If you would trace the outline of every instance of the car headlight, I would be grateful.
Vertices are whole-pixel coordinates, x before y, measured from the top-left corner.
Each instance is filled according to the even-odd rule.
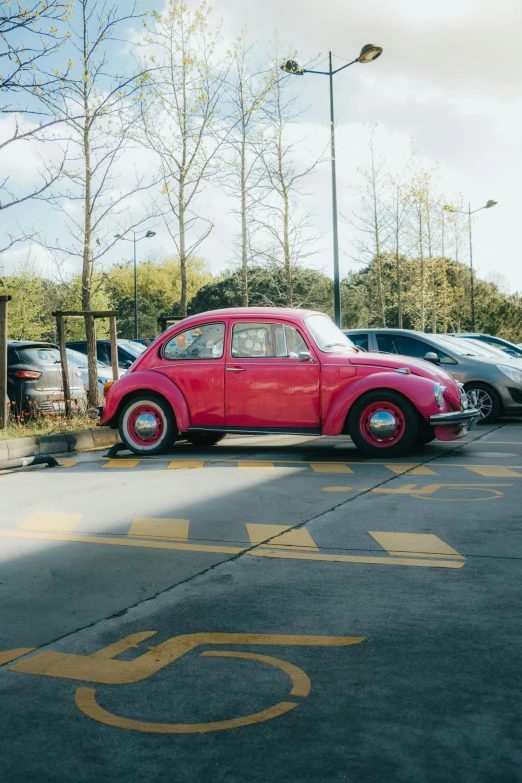
[[[442,408],[443,404],[443,396],[445,391],[447,387],[444,386],[438,383],[434,383],[434,392],[435,400],[439,408]]]
[[[498,365],[498,369],[505,375],[513,381],[517,383],[522,385],[522,373],[521,371],[511,367],[500,365]]]

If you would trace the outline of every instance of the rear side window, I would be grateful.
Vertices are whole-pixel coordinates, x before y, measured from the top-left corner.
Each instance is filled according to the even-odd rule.
[[[232,347],[231,354],[233,358],[280,358],[297,359],[300,352],[308,351],[308,347],[297,328],[288,325],[279,323],[245,322],[234,323],[232,335]]]
[[[54,348],[40,347],[41,348],[34,347],[30,348],[19,349],[18,352],[20,359],[22,363],[27,362],[28,364],[45,365],[60,364],[60,354],[58,350]]]
[[[222,358],[224,349],[225,325],[221,322],[209,324],[204,324],[184,331],[177,334],[166,343],[163,350],[164,359],[173,360],[216,359]]]

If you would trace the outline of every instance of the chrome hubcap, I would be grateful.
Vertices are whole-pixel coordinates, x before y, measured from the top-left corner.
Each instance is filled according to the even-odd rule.
[[[137,434],[144,439],[153,437],[156,433],[158,425],[155,417],[150,413],[144,413],[140,414],[137,418],[134,426]]]
[[[369,428],[373,435],[380,439],[388,438],[393,436],[397,427],[397,422],[394,416],[389,411],[378,411],[371,416],[368,424]]]

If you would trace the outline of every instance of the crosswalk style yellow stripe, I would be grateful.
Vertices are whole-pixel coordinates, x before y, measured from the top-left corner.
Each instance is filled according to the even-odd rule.
[[[387,463],[383,466],[398,475],[405,473],[419,475],[438,475],[435,471],[423,465],[418,467],[414,464]]]
[[[200,460],[173,460],[167,465],[168,469],[176,469],[180,470],[185,469],[200,469],[204,467],[204,461]]]
[[[340,474],[354,473],[353,469],[351,469],[348,465],[341,463],[311,462],[313,463],[308,463],[314,472],[323,474],[326,473],[342,473]]]
[[[275,466],[273,462],[269,461],[264,461],[246,460],[244,461],[238,461],[237,466],[239,470],[275,470]]]
[[[19,526],[21,530],[47,532],[51,531],[56,532],[70,532],[74,530],[77,525],[83,518],[83,514],[51,513],[35,513]]]
[[[482,476],[489,477],[505,477],[507,478],[522,477],[522,468],[518,472],[510,468],[502,467],[498,467],[478,466],[476,467],[468,467],[467,469]]]
[[[261,544],[261,542],[273,539],[270,543],[261,545],[273,548],[296,548],[305,549],[311,551],[318,551],[319,549],[308,531],[304,527],[297,529],[292,529],[288,526],[284,526],[268,524],[251,524],[247,523],[246,526],[250,540],[253,545]]]
[[[133,522],[128,534],[130,536],[170,539],[177,540],[187,540],[189,536],[189,527],[190,521],[186,519],[156,518],[143,517],[136,517]]]

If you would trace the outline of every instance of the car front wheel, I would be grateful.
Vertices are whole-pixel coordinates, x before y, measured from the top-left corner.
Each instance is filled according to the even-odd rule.
[[[501,412],[501,404],[497,394],[492,388],[485,384],[471,382],[465,385],[465,390],[468,396],[468,400],[473,404],[473,391],[476,399],[475,406],[479,411],[481,416],[478,424],[491,424],[498,418]]]
[[[173,444],[176,435],[175,420],[172,410],[166,401],[154,395],[144,395],[140,397],[135,397],[128,402],[122,410],[119,419],[119,431],[123,444],[134,453],[140,455],[153,455],[161,453]]]
[[[375,457],[379,456],[394,457],[403,455],[413,447],[419,436],[419,421],[417,412],[412,404],[400,394],[390,390],[375,390],[364,395],[355,402],[350,412],[349,419],[349,432],[353,442],[360,451],[367,456]]]

